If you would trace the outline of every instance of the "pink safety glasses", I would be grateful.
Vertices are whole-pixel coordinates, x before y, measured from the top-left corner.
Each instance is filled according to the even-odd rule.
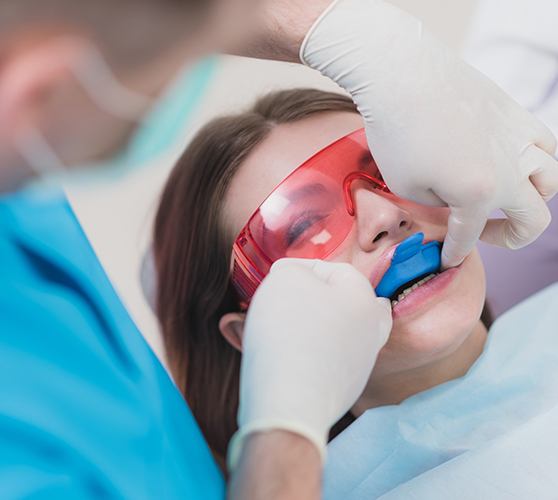
[[[353,227],[355,211],[351,190],[352,183],[357,180],[366,181],[373,189],[390,193],[368,148],[364,129],[360,129],[336,141],[312,156],[280,183],[250,218],[234,242],[232,256],[232,282],[238,293],[242,305],[246,308],[254,293],[274,262],[285,257],[324,259],[334,251],[346,238]]]

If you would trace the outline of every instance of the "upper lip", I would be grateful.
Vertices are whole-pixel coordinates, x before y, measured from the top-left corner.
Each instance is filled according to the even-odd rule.
[[[385,250],[380,256],[369,277],[371,283],[374,289],[377,287],[384,275],[387,271],[391,264],[391,261],[396,248],[403,240],[401,240],[395,244]]]
[[[392,258],[396,248],[405,239],[402,239],[395,244],[387,248],[380,256],[370,275],[369,279],[374,289],[377,287],[380,282],[390,266]],[[429,243],[432,239],[425,239],[423,244]]]

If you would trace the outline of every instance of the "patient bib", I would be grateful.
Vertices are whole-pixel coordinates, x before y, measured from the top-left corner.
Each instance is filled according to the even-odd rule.
[[[330,444],[325,475],[325,499],[331,499],[416,498],[558,498],[558,284],[555,284],[515,307],[496,321],[490,331],[484,351],[464,377],[450,381],[411,397],[399,404],[368,410]]]

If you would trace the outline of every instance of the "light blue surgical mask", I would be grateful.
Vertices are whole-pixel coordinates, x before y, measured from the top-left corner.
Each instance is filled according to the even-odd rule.
[[[117,118],[137,124],[136,132],[125,149],[114,156],[102,162],[103,170],[119,171],[146,162],[178,141],[187,120],[199,102],[213,74],[215,63],[214,59],[207,59],[181,73],[162,98],[156,100],[138,93],[122,85],[98,49],[92,46],[89,52],[73,69],[73,73],[94,103],[105,112]],[[26,134],[21,136],[17,145],[21,155],[40,179],[49,179],[57,185],[67,177],[70,170],[39,128],[31,128]],[[89,174],[80,174],[87,178]]]

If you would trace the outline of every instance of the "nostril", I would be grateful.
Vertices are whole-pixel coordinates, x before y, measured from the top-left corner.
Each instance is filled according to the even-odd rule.
[[[382,231],[373,239],[373,243],[375,243],[381,239],[388,234],[387,231]]]

